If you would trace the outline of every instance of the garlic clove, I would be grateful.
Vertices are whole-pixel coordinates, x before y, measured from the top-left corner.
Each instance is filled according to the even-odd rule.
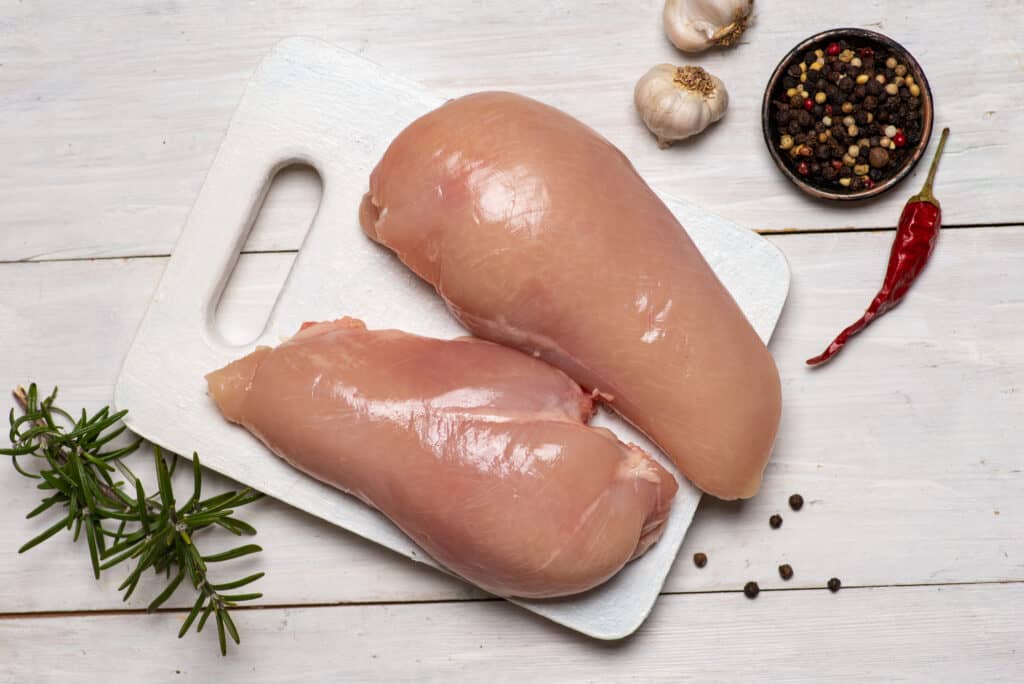
[[[670,64],[659,64],[651,69],[638,81],[634,90],[634,103],[647,128],[656,136],[660,147],[668,147],[675,141],[685,139],[701,132],[724,116],[728,103],[728,95],[723,82],[700,67],[692,66],[677,67]]]
[[[747,28],[754,0],[666,0],[663,12],[663,20],[666,33],[673,44],[679,49],[686,52],[699,52],[714,46],[728,47],[736,43]]]

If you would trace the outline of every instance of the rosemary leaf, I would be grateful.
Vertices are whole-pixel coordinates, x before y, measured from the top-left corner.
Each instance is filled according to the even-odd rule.
[[[222,591],[234,589],[247,585],[263,577],[265,573],[263,572],[259,572],[241,579],[226,583],[213,585],[213,588],[219,591]]]
[[[185,576],[185,570],[181,569],[175,577],[155,599],[151,602],[147,608],[147,612],[153,612],[169,599],[178,588]]]
[[[191,610],[185,620],[178,634],[179,639],[183,637],[188,631],[195,619],[197,617],[203,606],[206,598],[204,594],[200,594],[196,600]]]
[[[219,644],[222,655],[226,655],[227,649],[225,633],[224,612],[218,609],[215,614],[217,629]]]
[[[218,554],[203,556],[203,560],[208,563],[215,563],[235,559],[243,556],[262,551],[262,548],[254,544],[246,545]]]
[[[19,548],[18,553],[23,553],[52,537],[62,530],[71,519],[70,513],[66,518],[56,523],[37,536],[32,539]]]

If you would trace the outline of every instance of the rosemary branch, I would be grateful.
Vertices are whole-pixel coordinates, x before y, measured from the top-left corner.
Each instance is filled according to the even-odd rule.
[[[263,494],[247,488],[202,499],[202,471],[198,455],[193,453],[193,490],[185,505],[177,506],[171,479],[178,461],[173,453],[169,466],[160,447],[153,445],[157,492],[148,496],[141,482],[121,460],[138,449],[144,440],[138,439],[124,447],[114,448],[109,445],[127,429],[120,421],[128,411],[112,413],[106,406],[91,417],[83,410],[77,420],[55,404],[57,389],[41,400],[34,383],[27,389],[18,386],[12,393],[23,415],[9,414],[11,449],[0,449],[0,454],[11,456],[14,467],[24,477],[41,480],[36,487],[46,493],[42,502],[25,517],[33,518],[58,505],[64,511],[60,519],[21,547],[22,554],[64,530],[72,531],[76,542],[84,529],[94,577],[120,563],[134,561],[134,566],[120,587],[126,602],[136,589],[144,572],[150,568],[170,580],[148,607],[150,613],[164,604],[187,578],[198,595],[178,634],[182,638],[195,623],[199,633],[212,615],[216,624],[221,654],[226,655],[228,635],[237,645],[241,640],[229,610],[240,603],[260,598],[262,593],[226,593],[251,584],[265,575],[261,572],[232,581],[215,584],[209,579],[208,564],[223,562],[262,551],[256,544],[247,544],[217,554],[201,555],[194,542],[196,533],[216,525],[236,535],[255,535],[255,528],[234,516],[235,510],[261,498]],[[31,456],[38,467],[34,472],[21,466],[18,457]],[[126,479],[114,481],[115,471]]]

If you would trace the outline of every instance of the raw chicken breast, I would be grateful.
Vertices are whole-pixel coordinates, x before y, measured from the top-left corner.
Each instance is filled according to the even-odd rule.
[[[614,409],[651,437],[698,488],[727,500],[755,495],[775,439],[781,408],[779,375],[769,352],[673,215],[649,188],[622,153],[595,132],[563,112],[524,97],[506,93],[482,93],[451,101],[409,125],[393,142],[374,171],[359,214],[365,234],[393,250],[404,263],[438,290],[455,316],[476,335],[530,352],[561,368],[587,389],[601,393]]]
[[[275,349],[263,348],[207,376],[209,391],[226,418],[247,428],[286,461],[316,478],[352,494],[383,512],[438,562],[473,583],[497,595],[538,598],[576,594],[604,582],[659,538],[677,487],[674,477],[638,447],[621,444],[610,431],[584,425],[592,410],[591,399],[563,372],[511,349],[472,338],[445,341],[420,337],[393,330],[368,331],[360,321],[346,319],[311,326]]]

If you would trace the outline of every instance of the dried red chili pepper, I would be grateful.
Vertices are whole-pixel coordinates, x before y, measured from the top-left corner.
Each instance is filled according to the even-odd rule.
[[[949,133],[949,128],[943,130],[937,151],[922,191],[910,199],[904,208],[899,222],[886,273],[882,287],[861,318],[841,332],[822,354],[808,360],[807,365],[815,366],[825,363],[836,355],[844,346],[850,338],[863,330],[874,320],[893,308],[905,297],[911,285],[925,267],[935,247],[941,226],[941,207],[932,190],[935,176]]]

